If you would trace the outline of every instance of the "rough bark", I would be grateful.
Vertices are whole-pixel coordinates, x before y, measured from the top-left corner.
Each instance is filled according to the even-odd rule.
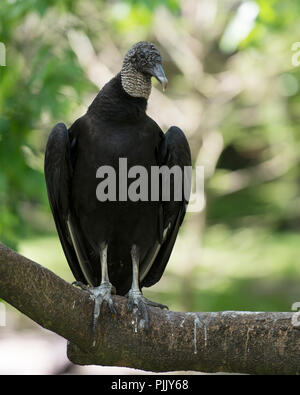
[[[114,300],[118,311],[118,315],[111,314],[108,307],[104,305],[97,333],[94,339],[91,329],[93,302],[87,293],[67,283],[48,270],[0,244],[0,298],[9,303],[42,326],[68,339],[68,358],[76,364],[92,364],[130,367],[160,372],[167,371],[190,370],[206,372],[229,372],[259,374],[296,374],[300,372],[300,328],[292,322],[293,313],[233,312],[188,313],[165,311],[155,308],[150,308],[150,329],[147,333],[140,325],[139,317],[134,313],[126,313],[126,298],[115,296]]]

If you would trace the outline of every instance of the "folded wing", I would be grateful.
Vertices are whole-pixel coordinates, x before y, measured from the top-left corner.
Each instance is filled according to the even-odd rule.
[[[96,285],[97,279],[91,264],[95,259],[93,252],[77,224],[76,216],[72,213],[71,196],[71,190],[73,171],[73,164],[75,160],[75,152],[76,140],[70,141],[70,136],[66,126],[62,123],[58,123],[52,130],[48,140],[46,148],[44,170],[49,200],[55,223],[65,255],[73,274],[77,281],[80,281],[86,284]]]
[[[191,154],[188,142],[182,130],[173,126],[167,132],[164,136],[159,148],[157,155],[159,165],[169,168],[175,166],[180,169],[182,174],[181,185],[175,185],[173,176],[170,179],[170,195],[171,199],[168,201],[161,201],[160,207],[159,234],[160,241],[151,252],[150,256],[145,257],[147,261],[142,265],[146,268],[142,274],[141,282],[141,286],[149,287],[159,281],[164,271],[169,259],[177,237],[179,229],[185,215],[190,193],[191,185]],[[181,195],[182,199],[177,201],[174,198],[174,191],[179,192],[177,187],[181,188]],[[161,186],[168,184],[162,175]]]

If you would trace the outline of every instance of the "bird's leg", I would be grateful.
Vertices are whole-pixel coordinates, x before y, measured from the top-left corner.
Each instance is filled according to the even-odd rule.
[[[95,333],[101,308],[103,301],[106,301],[112,313],[117,313],[114,303],[112,299],[112,293],[115,293],[115,289],[109,280],[107,262],[107,244],[103,242],[100,246],[100,252],[101,272],[102,276],[101,277],[101,282],[100,286],[93,288],[89,288],[88,290],[91,294],[94,301],[93,323],[92,328],[93,326],[93,332]]]
[[[164,309],[164,308],[168,309],[168,307],[164,305],[151,301],[144,297],[140,289],[139,284],[139,260],[140,262],[139,250],[137,246],[133,245],[131,250],[132,266],[132,285],[127,295],[128,299],[127,307],[128,311],[133,311],[133,306],[137,306],[138,313],[144,321],[144,326],[147,331],[149,328],[149,317],[147,305]]]

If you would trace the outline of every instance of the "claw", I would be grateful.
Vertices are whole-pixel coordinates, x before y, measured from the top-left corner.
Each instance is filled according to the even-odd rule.
[[[144,297],[145,302],[146,304],[151,306],[153,307],[157,307],[157,308],[169,310],[168,306],[166,305],[151,301]]]
[[[128,293],[127,311],[132,313],[134,306],[136,306],[138,315],[141,319],[143,321],[144,325],[143,325],[146,330],[149,330],[149,319],[148,306],[157,307],[163,309],[167,309],[169,308],[165,305],[150,301],[142,295],[142,292],[138,290],[130,290]]]
[[[89,291],[91,289],[88,287],[89,286],[80,281],[75,281],[71,284],[78,287],[85,291]]]
[[[117,310],[116,309],[113,301],[112,298],[109,298],[108,303],[110,310],[113,314],[117,314]]]
[[[93,332],[95,335],[97,327],[99,315],[100,315],[101,307],[103,303],[103,300],[107,302],[111,312],[114,314],[117,314],[117,311],[115,307],[114,303],[112,299],[112,295],[113,287],[111,283],[107,282],[103,282],[99,287],[91,288],[88,289],[89,293],[90,291],[91,296],[94,300],[94,304],[93,321],[92,326]]]

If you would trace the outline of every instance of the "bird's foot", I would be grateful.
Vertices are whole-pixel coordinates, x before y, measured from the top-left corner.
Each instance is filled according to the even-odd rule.
[[[146,304],[150,306],[168,310],[169,309],[167,305],[162,304],[155,302],[151,301],[148,299],[144,297],[143,297]]]
[[[135,306],[136,306],[138,314],[141,318],[143,321],[143,327],[147,330],[149,330],[149,319],[148,308],[147,306],[157,307],[163,309],[167,309],[169,308],[165,305],[150,301],[141,294],[143,293],[139,290],[132,290],[132,289],[128,292],[127,297],[128,297],[127,310],[129,312],[133,311],[134,307]]]
[[[98,320],[100,313],[101,307],[103,303],[103,301],[106,301],[112,313],[117,314],[117,310],[116,309],[112,298],[112,294],[115,294],[115,287],[109,282],[103,282],[100,286],[93,288],[88,288],[87,290],[91,295],[91,297],[94,301],[93,323],[92,326],[93,332],[95,333],[97,328]]]

